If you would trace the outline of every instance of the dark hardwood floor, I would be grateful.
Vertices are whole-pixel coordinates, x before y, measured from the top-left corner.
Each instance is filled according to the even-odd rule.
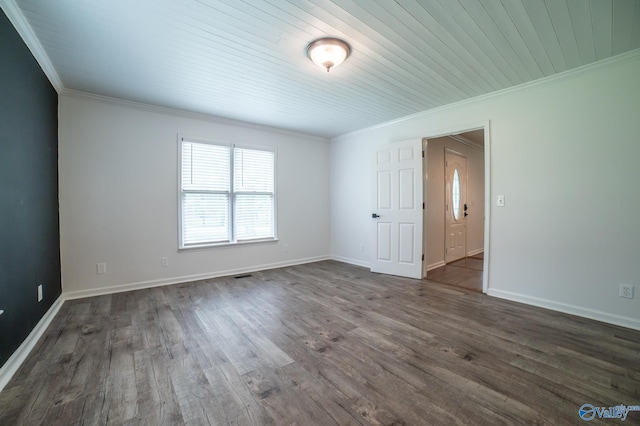
[[[0,396],[0,425],[135,425],[221,424],[236,425],[446,425],[583,424],[577,410],[586,402],[595,406],[640,405],[640,332],[494,298],[475,292],[430,282],[373,274],[362,268],[333,261],[328,261],[256,273],[246,279],[222,278],[66,302],[35,349]],[[630,412],[624,424],[640,424],[640,412]],[[595,420],[588,424],[621,424],[619,420]]]
[[[482,292],[483,282],[483,254],[470,257],[466,257],[443,266],[427,272],[427,280],[462,288],[473,291]]]

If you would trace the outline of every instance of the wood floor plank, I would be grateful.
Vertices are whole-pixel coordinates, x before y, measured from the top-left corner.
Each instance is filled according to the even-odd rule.
[[[138,407],[138,413],[135,419],[144,420],[152,424],[181,424],[184,420],[181,413],[174,388],[169,376],[166,359],[162,356],[163,352],[160,348],[151,348],[134,352],[134,365]]]
[[[307,370],[300,365],[294,363],[286,366],[278,370],[279,374],[286,380],[293,385],[293,389],[297,392],[305,393],[321,410],[325,411],[329,418],[338,425],[360,425],[365,424],[361,416],[345,404],[346,399],[340,398],[336,398],[335,390],[330,387]]]
[[[275,344],[266,338],[254,328],[249,320],[238,310],[230,307],[219,310],[224,315],[238,327],[245,338],[255,349],[256,354],[275,368],[279,368],[294,362],[291,358]]]
[[[466,289],[478,292],[482,292],[482,261],[475,259],[469,259],[467,258],[427,272],[427,278],[432,281]]]
[[[204,325],[218,343],[224,353],[241,375],[254,370],[261,366],[260,360],[258,356],[255,352],[255,348],[250,344],[234,324],[223,314],[218,310],[199,310],[197,313]]]
[[[328,261],[257,272],[243,278],[226,277],[66,302],[29,356],[0,395],[0,425],[184,425],[188,424],[261,425],[452,425],[583,424],[577,409],[586,403],[604,407],[640,404],[640,332],[494,298],[454,285],[478,274],[482,260],[468,259],[448,268],[447,275],[460,268],[469,271],[446,284],[374,274],[361,267]],[[630,412],[624,424],[640,424],[640,412]],[[588,424],[605,425],[614,421],[596,418]]]
[[[217,357],[222,362],[215,362],[215,368],[218,369],[221,376],[226,383],[225,386],[232,392],[235,399],[240,406],[243,412],[243,416],[246,420],[246,423],[238,423],[238,425],[271,425],[275,424],[274,419],[267,414],[265,407],[260,400],[255,398],[236,369],[222,354]],[[211,373],[208,369],[205,373],[209,376]],[[205,352],[215,352],[215,350],[208,351],[205,347]]]

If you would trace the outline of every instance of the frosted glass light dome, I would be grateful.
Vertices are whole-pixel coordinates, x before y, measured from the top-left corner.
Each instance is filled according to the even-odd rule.
[[[307,47],[307,56],[317,65],[327,70],[327,73],[332,68],[341,64],[350,54],[350,46],[345,42],[336,38],[320,38],[310,43]]]

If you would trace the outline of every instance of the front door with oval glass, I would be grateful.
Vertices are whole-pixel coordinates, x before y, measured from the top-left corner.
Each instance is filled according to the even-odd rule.
[[[445,150],[445,251],[445,262],[449,263],[457,260],[466,257],[466,218],[467,214],[466,185],[467,181],[466,158],[450,150]]]

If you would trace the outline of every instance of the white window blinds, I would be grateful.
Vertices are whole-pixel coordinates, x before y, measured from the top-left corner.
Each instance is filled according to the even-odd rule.
[[[270,151],[235,147],[202,142],[181,141],[181,155],[180,197],[181,205],[181,247],[209,245],[275,238],[275,151]]]
[[[234,190],[235,236],[238,241],[274,237],[274,152],[240,148],[234,148]]]

